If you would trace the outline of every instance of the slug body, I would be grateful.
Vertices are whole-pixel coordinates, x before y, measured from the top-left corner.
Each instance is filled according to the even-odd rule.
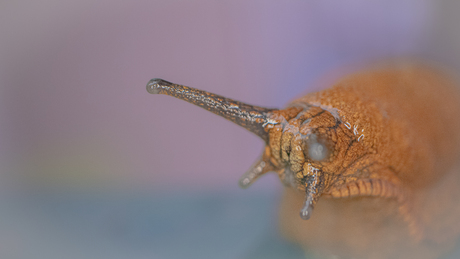
[[[452,81],[428,67],[398,64],[355,74],[345,78],[331,88],[304,96],[295,100],[282,110],[252,106],[191,88],[174,84],[154,78],[147,86],[149,93],[165,93],[191,102],[228,119],[256,134],[264,140],[266,144],[262,157],[240,178],[240,186],[246,188],[262,175],[268,172],[276,172],[287,188],[281,206],[280,218],[282,233],[308,250],[314,250],[339,257],[376,258],[434,258],[460,233],[460,228],[446,230],[448,226],[436,223],[437,218],[445,218],[445,224],[460,218],[459,206],[455,201],[459,198],[457,172],[455,168],[459,158],[460,126],[457,118],[460,113],[459,96]],[[444,181],[448,181],[449,185],[439,186]]]

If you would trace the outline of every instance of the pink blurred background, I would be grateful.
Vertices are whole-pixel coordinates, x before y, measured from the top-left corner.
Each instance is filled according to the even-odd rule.
[[[127,188],[234,188],[238,178],[250,165],[262,149],[262,141],[230,123],[196,107],[165,96],[150,96],[145,89],[145,85],[153,76],[206,90],[256,105],[281,107],[294,97],[311,89],[317,81],[330,71],[357,62],[399,55],[435,58],[449,65],[456,65],[458,58],[455,36],[459,34],[453,16],[445,15],[459,4],[426,0],[384,1],[233,1],[60,1],[44,0],[40,1],[9,1],[1,3],[0,28],[1,131],[2,175],[22,183],[59,185],[76,187],[87,186],[112,186]],[[276,189],[275,177],[265,183]]]
[[[38,1],[3,1],[0,5],[0,186],[7,197],[12,191],[27,192],[33,189],[44,190],[57,189],[82,191],[103,189],[136,191],[153,190],[160,192],[191,191],[224,191],[238,192],[237,180],[258,156],[264,144],[258,138],[229,122],[190,104],[165,96],[154,96],[147,93],[145,86],[150,79],[156,77],[198,88],[260,106],[281,107],[300,94],[318,89],[328,73],[354,64],[396,56],[415,57],[438,61],[458,71],[460,67],[460,32],[458,13],[460,4],[455,1],[416,0],[340,1],[331,0],[317,1],[296,0],[278,1],[213,1],[209,0],[191,1],[169,0],[143,1],[69,1],[42,0]],[[282,189],[275,175],[268,175],[251,187],[255,192]]]

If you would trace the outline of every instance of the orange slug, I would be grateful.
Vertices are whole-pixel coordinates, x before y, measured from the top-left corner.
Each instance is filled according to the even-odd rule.
[[[308,94],[293,101],[284,109],[276,109],[257,107],[193,88],[175,84],[159,79],[152,79],[147,85],[147,92],[154,94],[166,94],[202,107],[239,125],[254,133],[265,141],[266,145],[262,155],[240,179],[239,186],[246,188],[262,175],[268,172],[276,172],[286,188],[280,211],[281,232],[289,239],[300,244],[305,250],[335,258],[437,258],[454,244],[460,232],[460,174],[458,165],[460,150],[460,97],[454,81],[444,74],[429,66],[396,62],[370,68],[339,80],[333,87],[322,91]]]

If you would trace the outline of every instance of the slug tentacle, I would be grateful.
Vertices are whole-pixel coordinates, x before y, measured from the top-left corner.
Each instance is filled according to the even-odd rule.
[[[308,193],[303,207],[300,212],[300,217],[305,220],[306,220],[310,219],[313,209],[312,199],[311,195],[308,195]]]
[[[305,202],[303,207],[300,212],[300,215],[302,219],[307,220],[310,218],[314,207],[322,193],[324,184],[323,182],[323,178],[320,173],[316,170],[313,175],[309,176],[307,181],[305,190],[306,194]]]
[[[270,118],[277,109],[266,108],[250,105],[208,92],[185,86],[172,83],[161,79],[156,78],[149,81],[147,85],[147,91],[152,94],[163,94],[175,97],[201,107],[211,112],[235,123],[254,133],[268,143],[268,134],[266,130],[267,126],[277,122]]]
[[[270,149],[266,148],[264,153],[263,153],[262,157],[255,162],[246,173],[243,174],[239,181],[239,186],[244,189],[249,187],[257,178],[266,173],[270,171],[274,171],[275,169],[274,167],[269,160],[269,155]]]

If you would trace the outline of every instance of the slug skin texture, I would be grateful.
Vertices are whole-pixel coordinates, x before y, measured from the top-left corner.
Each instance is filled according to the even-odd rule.
[[[306,222],[295,215],[305,196],[289,188],[285,189],[280,210],[280,227],[284,236],[298,243],[308,251],[345,258],[436,258],[453,247],[460,232],[460,179],[459,154],[460,126],[459,122],[460,102],[457,85],[447,76],[427,66],[407,64],[396,64],[353,74],[344,78],[329,89],[301,97],[290,104],[303,103],[316,104],[326,110],[336,110],[343,124],[359,136],[364,136],[353,144],[361,146],[348,151],[347,158],[341,160],[352,170],[345,170],[339,181],[323,194],[315,207],[314,215]],[[373,182],[372,188],[378,188],[379,195],[369,197],[369,184],[357,183],[356,179]],[[390,196],[388,192],[399,192],[395,188],[400,189],[401,194]],[[356,183],[340,184],[347,181]],[[346,141],[347,147],[351,141]]]
[[[166,94],[194,104],[227,119],[260,137],[266,144],[261,156],[239,180],[240,187],[247,188],[266,172],[275,172],[286,187],[280,207],[280,229],[284,236],[302,246],[306,251],[334,258],[361,258],[365,259],[408,258],[429,259],[438,257],[453,247],[460,233],[460,168],[459,164],[460,142],[460,102],[459,89],[455,82],[434,67],[412,63],[392,62],[370,68],[343,78],[330,88],[306,95],[289,103],[285,109],[266,108],[254,106],[193,88],[175,84],[159,79],[152,79],[147,86],[147,92],[154,94]]]

